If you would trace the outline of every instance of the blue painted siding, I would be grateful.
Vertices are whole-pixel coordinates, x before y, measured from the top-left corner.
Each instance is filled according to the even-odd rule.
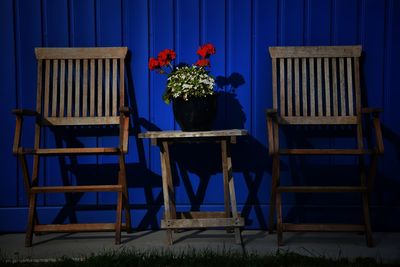
[[[33,47],[84,46],[128,46],[129,50],[126,66],[127,101],[134,111],[128,157],[128,181],[134,228],[158,228],[162,212],[161,174],[158,148],[150,145],[149,141],[135,138],[137,133],[157,129],[178,129],[172,114],[172,107],[164,104],[161,97],[166,84],[166,78],[147,69],[148,58],[169,47],[177,52],[177,62],[193,63],[197,58],[195,52],[199,45],[210,42],[216,46],[218,52],[212,59],[212,74],[225,83],[219,83],[221,95],[216,128],[235,127],[248,129],[251,135],[245,142],[239,142],[233,149],[233,160],[238,204],[249,228],[266,228],[271,178],[271,163],[267,153],[266,130],[264,110],[272,105],[271,82],[271,62],[267,52],[268,46],[283,45],[363,45],[362,78],[364,105],[383,107],[385,111],[382,118],[386,152],[380,163],[374,191],[371,197],[373,227],[380,230],[400,230],[400,129],[399,94],[400,1],[394,0],[115,0],[31,0],[2,0],[0,4],[0,85],[0,106],[2,131],[0,158],[2,173],[0,181],[0,231],[25,231],[27,211],[26,194],[16,159],[11,154],[15,118],[9,113],[12,108],[34,108],[36,96],[36,65]],[[177,203],[180,209],[215,210],[223,208],[222,178],[220,172],[220,156],[214,146],[182,146],[171,149],[176,160],[174,167]],[[85,193],[72,196],[57,194],[39,196],[39,214],[44,222],[90,222],[94,220],[113,221],[115,216],[113,205],[116,195],[107,193]],[[284,212],[286,219],[323,221],[333,219],[339,221],[358,221],[361,213],[353,206],[360,203],[360,197],[351,195],[297,195],[289,194],[284,196]],[[286,158],[282,162],[282,183],[319,182],[325,184],[334,183],[342,179],[351,183],[358,183],[354,168],[355,159],[335,157],[311,157],[301,161]],[[66,181],[73,184],[110,181],[106,174],[115,173],[115,157],[88,156],[75,159],[85,167],[77,169],[71,159],[43,159],[40,163],[41,184],[54,185]],[[117,138],[96,135],[79,137],[77,141],[89,146],[116,144]],[[331,134],[326,140],[314,139],[311,144],[331,147],[352,145],[354,140],[338,138]],[[33,121],[26,120],[23,145],[33,146]],[[42,138],[42,144],[54,146],[57,141],[51,131],[46,131]],[[66,207],[64,203],[77,203],[81,206],[76,211]],[[290,143],[292,139],[286,138],[284,142]],[[335,165],[334,171],[328,170]]]

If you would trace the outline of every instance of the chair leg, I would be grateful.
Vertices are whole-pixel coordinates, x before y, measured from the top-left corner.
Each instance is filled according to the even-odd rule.
[[[363,192],[362,195],[362,203],[363,215],[364,219],[365,231],[367,246],[369,247],[373,247],[373,241],[371,225],[370,221],[369,204],[369,192]],[[363,156],[360,156],[359,159],[360,176],[361,180],[361,186],[367,186],[366,176],[365,165]]]
[[[278,185],[279,173],[279,157],[276,155],[274,155],[272,165],[272,176],[271,195],[270,199],[269,220],[269,233],[272,234],[274,229],[275,208],[276,202],[276,189]]]
[[[282,246],[283,244],[283,234],[282,215],[282,210],[281,193],[279,192],[277,192],[276,196],[276,200],[277,218],[277,240],[278,246]]]
[[[30,193],[29,196],[29,205],[28,218],[26,235],[25,240],[25,247],[31,247],[32,245],[32,240],[34,229],[36,213],[36,194],[32,193]]]
[[[124,154],[120,155],[120,171],[119,175],[120,183],[122,184],[123,188],[123,196],[122,200],[123,202],[123,206],[125,213],[126,232],[131,234],[132,230],[131,225],[131,220],[129,202],[129,198],[127,186],[126,173],[125,159]]]
[[[122,202],[123,194],[122,192],[118,192],[118,197],[116,213],[115,233],[115,243],[116,245],[120,244],[121,240],[121,233],[122,215]]]

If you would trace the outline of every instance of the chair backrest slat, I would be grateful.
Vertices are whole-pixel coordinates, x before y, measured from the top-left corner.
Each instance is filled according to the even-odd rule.
[[[36,48],[35,51],[38,62],[38,77],[37,86],[38,94],[37,111],[43,115],[44,123],[56,125],[84,125],[114,124],[119,123],[119,111],[118,107],[124,105],[124,62],[127,51],[127,47],[112,47],[108,48]]]
[[[302,66],[302,96],[303,110],[303,114],[307,114],[308,112],[308,103],[307,84],[307,59],[305,58],[301,58]]]
[[[88,94],[88,61],[89,60],[85,59],[83,61],[83,73],[82,78],[83,82],[82,101],[82,112],[81,116],[83,117],[87,117],[87,112]]]
[[[59,115],[60,117],[64,117],[65,116],[64,111],[65,113],[65,108],[64,103],[65,105],[65,61],[63,58],[60,63],[60,96]]]
[[[332,58],[332,89],[333,107],[333,114],[334,116],[338,116],[338,98],[337,79],[337,60],[336,58]]]
[[[90,112],[89,116],[92,117],[94,117],[95,113],[95,61],[94,59],[90,59]]]
[[[320,46],[316,47],[310,46],[308,47],[270,47],[269,51],[272,59],[272,65],[273,103],[274,107],[284,119],[289,118],[285,121],[301,124],[311,120],[314,124],[319,118],[322,124],[342,123],[349,124],[353,124],[361,108],[359,77],[359,58],[361,54],[361,46]],[[289,119],[292,117],[299,117],[304,119]],[[342,117],[349,117],[348,119],[340,118]],[[309,117],[315,117],[315,120]]]

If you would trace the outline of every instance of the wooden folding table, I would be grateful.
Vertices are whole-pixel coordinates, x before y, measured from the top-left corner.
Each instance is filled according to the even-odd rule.
[[[157,145],[160,149],[160,154],[162,173],[162,180],[165,212],[164,218],[161,222],[161,228],[167,230],[167,242],[169,245],[173,244],[173,230],[180,229],[192,229],[216,227],[234,229],[236,243],[242,244],[241,230],[244,226],[244,220],[237,211],[236,199],[234,185],[230,148],[230,144],[236,143],[237,136],[246,136],[248,131],[240,129],[233,129],[231,130],[203,131],[190,132],[174,131],[152,131],[139,134],[139,138],[150,138],[153,145]],[[224,200],[225,210],[221,212],[201,212],[197,211],[183,212],[177,212],[176,208],[174,188],[171,171],[171,165],[169,151],[169,144],[182,143],[218,143],[221,147],[224,194]]]

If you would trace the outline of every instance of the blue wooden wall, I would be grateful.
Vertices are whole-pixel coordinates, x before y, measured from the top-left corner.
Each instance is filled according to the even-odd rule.
[[[234,150],[234,168],[238,204],[249,228],[266,228],[271,178],[271,164],[267,152],[264,109],[271,106],[271,64],[267,51],[267,46],[284,45],[346,45],[359,44],[363,45],[362,80],[365,105],[384,107],[382,119],[386,152],[380,164],[374,192],[371,196],[373,227],[380,230],[400,230],[400,87],[400,1],[396,0],[113,0],[0,0],[0,110],[1,114],[0,155],[0,231],[25,231],[27,204],[20,171],[11,151],[15,120],[9,111],[13,108],[35,108],[35,85],[36,71],[34,47],[128,46],[130,53],[127,63],[127,85],[129,105],[135,110],[129,153],[127,157],[130,200],[134,226],[141,228],[157,228],[163,211],[162,204],[159,152],[146,141],[138,140],[134,134],[151,129],[176,129],[171,107],[163,103],[161,96],[166,84],[165,76],[148,72],[147,59],[166,47],[177,51],[177,62],[195,62],[195,52],[200,44],[211,42],[217,47],[217,53],[212,60],[212,73],[222,81],[219,111],[216,127],[238,127],[247,129],[252,136],[238,144]],[[213,146],[192,147],[179,146],[173,150],[177,163],[174,167],[177,189],[177,203],[181,209],[217,210],[223,208],[221,175],[219,171],[220,157]],[[69,198],[61,193],[39,197],[39,214],[44,222],[92,221],[97,220],[112,221],[115,215],[113,209],[115,195],[103,193],[86,193]],[[362,213],[355,206],[361,202],[358,196],[339,195],[325,196],[316,194],[304,196],[286,195],[284,199],[284,214],[287,220],[342,221],[356,222]],[[75,159],[47,159],[40,163],[41,184],[55,185],[66,179],[72,183],[92,183],[109,181],[103,174],[114,173],[116,158],[88,156]],[[340,181],[354,183],[358,181],[352,166],[356,161],[351,158],[325,158],[312,157],[306,160],[283,160],[282,183],[298,183],[315,182],[326,184]],[[114,143],[115,138],[99,136],[79,136],[78,141],[86,145],[102,145]],[[26,121],[24,145],[33,145],[33,122]],[[351,139],[335,138],[332,134],[327,137],[329,146],[350,145]],[[41,143],[51,146],[55,144],[54,135],[47,130]],[[67,201],[79,204],[79,208],[74,210],[64,206]],[[316,139],[314,144],[323,144],[323,139]],[[76,163],[83,164],[81,168],[76,168]]]

